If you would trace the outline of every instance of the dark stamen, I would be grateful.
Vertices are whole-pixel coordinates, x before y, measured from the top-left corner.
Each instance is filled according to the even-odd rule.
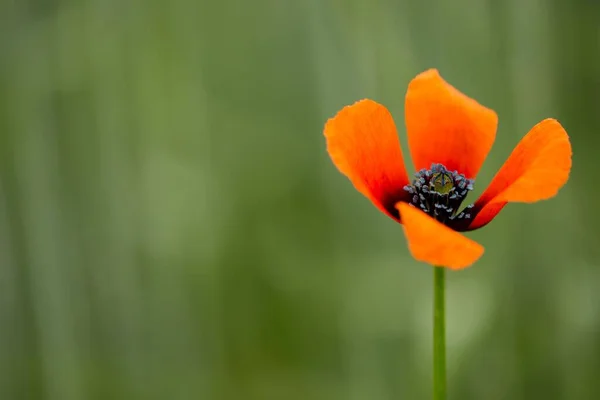
[[[413,183],[404,187],[404,190],[411,194],[412,199],[411,204],[443,223],[450,220],[459,219],[467,219],[471,218],[470,210],[473,206],[473,204],[468,205],[463,212],[457,213],[458,209],[469,191],[473,190],[474,180],[468,179],[463,175],[456,171],[450,172],[441,164],[433,164],[429,170],[423,169],[416,173]]]

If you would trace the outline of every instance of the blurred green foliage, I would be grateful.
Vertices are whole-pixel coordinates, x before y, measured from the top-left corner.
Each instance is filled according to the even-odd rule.
[[[574,151],[572,178],[556,199],[534,205],[509,205],[491,225],[471,236],[486,246],[486,254],[475,267],[448,275],[449,385],[452,399],[600,399],[600,324],[599,215],[594,211],[600,191],[595,183],[600,141],[600,3],[589,0],[456,0],[372,0],[233,0],[226,2],[182,0],[2,0],[0,8],[0,400],[160,399],[355,400],[429,399],[431,387],[431,269],[410,259],[400,227],[373,208],[329,162],[321,132],[325,120],[345,105],[367,96],[386,104],[395,116],[404,148],[403,99],[408,81],[425,68],[437,67],[449,82],[498,112],[500,121],[496,144],[477,181],[475,195],[479,194],[521,137],[541,118],[557,117],[571,135]]]

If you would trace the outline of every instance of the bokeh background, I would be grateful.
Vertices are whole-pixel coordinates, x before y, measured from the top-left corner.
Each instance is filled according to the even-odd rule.
[[[435,66],[449,82],[498,112],[500,121],[496,143],[478,179],[474,195],[479,195],[527,129],[546,116],[559,119],[571,135],[575,160],[570,181],[555,199],[534,205],[509,205],[491,225],[470,235],[487,247],[483,259],[470,269],[446,275],[450,400],[600,399],[600,291],[598,187],[600,131],[600,2],[589,0],[301,0],[210,1],[206,0],[1,0],[0,5],[0,400],[174,399],[241,400],[348,400],[427,399],[431,392],[431,268],[409,258],[401,227],[372,207],[333,166],[325,152],[322,124],[345,105],[367,96],[387,105],[396,119],[404,149],[403,98],[409,80],[423,70]]]

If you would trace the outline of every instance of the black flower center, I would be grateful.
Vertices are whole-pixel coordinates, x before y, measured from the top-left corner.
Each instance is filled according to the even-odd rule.
[[[473,204],[468,205],[464,210],[459,213],[457,211],[469,191],[473,190],[474,180],[468,179],[463,175],[455,171],[452,172],[448,170],[441,164],[433,164],[429,170],[423,169],[416,173],[412,184],[404,187],[404,190],[412,195],[410,204],[420,209],[440,222],[445,223],[457,219],[471,219],[470,210],[473,206]]]

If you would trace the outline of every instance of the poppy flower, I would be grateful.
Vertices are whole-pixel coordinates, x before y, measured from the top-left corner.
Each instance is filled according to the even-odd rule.
[[[326,123],[324,130],[329,155],[339,171],[348,177],[355,187],[385,214],[402,224],[410,252],[415,259],[434,265],[457,269],[465,268],[475,262],[483,253],[484,247],[460,233],[477,229],[486,225],[510,202],[531,203],[553,197],[568,179],[571,167],[571,147],[567,133],[556,119],[546,119],[535,125],[519,143],[483,193],[474,203],[463,206],[463,201],[476,184],[474,180],[489,152],[495,139],[498,118],[495,112],[462,93],[445,81],[434,68],[417,75],[409,84],[405,99],[405,121],[409,147],[416,172],[414,179],[409,181],[395,124],[390,112],[382,105],[367,98],[344,108]]]

